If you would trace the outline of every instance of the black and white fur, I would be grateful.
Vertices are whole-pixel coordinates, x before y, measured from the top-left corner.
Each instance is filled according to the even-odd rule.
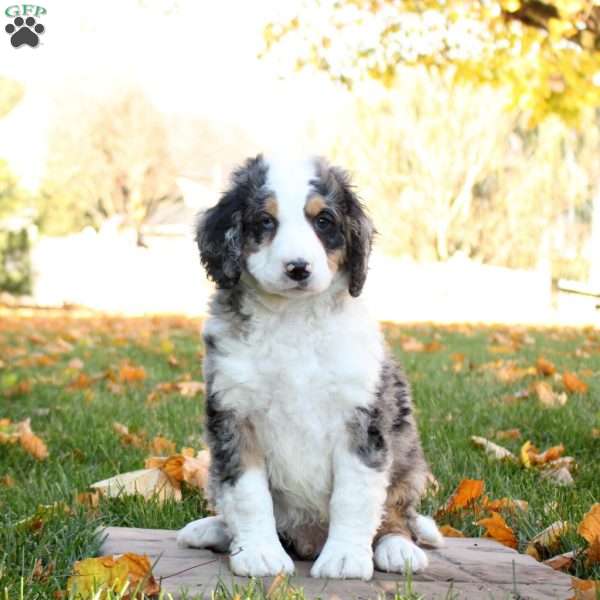
[[[415,512],[429,472],[419,442],[407,380],[388,353],[378,325],[368,315],[359,296],[365,281],[373,232],[372,224],[352,189],[345,173],[320,159],[288,162],[257,157],[249,160],[233,174],[229,188],[216,206],[206,212],[199,222],[197,236],[202,262],[217,288],[204,329],[207,433],[212,459],[209,490],[217,515],[188,524],[178,535],[179,544],[230,551],[230,566],[235,575],[262,576],[293,572],[294,565],[286,549],[302,558],[316,558],[310,574],[315,577],[371,579],[374,565],[384,571],[420,570],[427,566],[427,557],[415,541],[440,546],[442,538],[433,521]]]

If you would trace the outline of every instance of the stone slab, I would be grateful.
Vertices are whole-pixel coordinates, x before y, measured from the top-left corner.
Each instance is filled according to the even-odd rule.
[[[445,548],[429,551],[430,565],[426,571],[412,576],[412,589],[428,600],[509,600],[565,600],[573,597],[570,577],[492,540],[481,538],[447,538]],[[216,554],[211,551],[177,547],[176,531],[110,527],[104,530],[105,537],[101,549],[102,555],[130,552],[148,555],[155,565],[153,571],[163,590],[178,598],[184,590],[193,598],[211,598],[211,593],[220,581],[230,588],[234,584],[245,586],[249,580],[234,576],[229,572],[227,555]],[[375,571],[372,581],[314,579],[309,576],[311,562],[296,561],[296,575],[289,578],[292,586],[303,589],[307,598],[321,598],[325,600],[354,599],[359,600],[391,598],[397,590],[404,591],[406,583],[402,576]],[[269,588],[272,578],[264,578],[265,589]]]

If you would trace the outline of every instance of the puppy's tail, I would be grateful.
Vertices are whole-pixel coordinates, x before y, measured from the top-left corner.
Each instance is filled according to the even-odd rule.
[[[430,517],[419,514],[416,514],[413,518],[409,520],[409,527],[418,544],[421,544],[437,548],[444,546],[444,538],[437,526],[434,520]]]

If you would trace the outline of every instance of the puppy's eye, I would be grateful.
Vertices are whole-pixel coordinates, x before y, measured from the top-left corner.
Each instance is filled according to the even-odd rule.
[[[265,231],[272,231],[275,227],[275,221],[273,217],[267,213],[264,213],[260,218],[260,224],[261,228]]]
[[[327,213],[321,213],[315,218],[314,223],[316,228],[320,231],[326,231],[334,226],[334,221],[332,217]]]

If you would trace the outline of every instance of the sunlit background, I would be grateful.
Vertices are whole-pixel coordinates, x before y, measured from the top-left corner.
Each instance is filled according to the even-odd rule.
[[[74,306],[130,314],[162,312],[204,313],[210,288],[201,270],[193,238],[194,215],[217,201],[232,167],[254,153],[323,154],[350,170],[379,230],[366,295],[377,317],[397,321],[484,321],[536,323],[599,323],[600,293],[600,4],[594,0],[546,2],[492,1],[256,1],[128,0],[73,2],[45,0],[39,46],[13,47],[5,30],[20,8],[9,0],[0,5],[0,286],[4,304],[49,307]]]

